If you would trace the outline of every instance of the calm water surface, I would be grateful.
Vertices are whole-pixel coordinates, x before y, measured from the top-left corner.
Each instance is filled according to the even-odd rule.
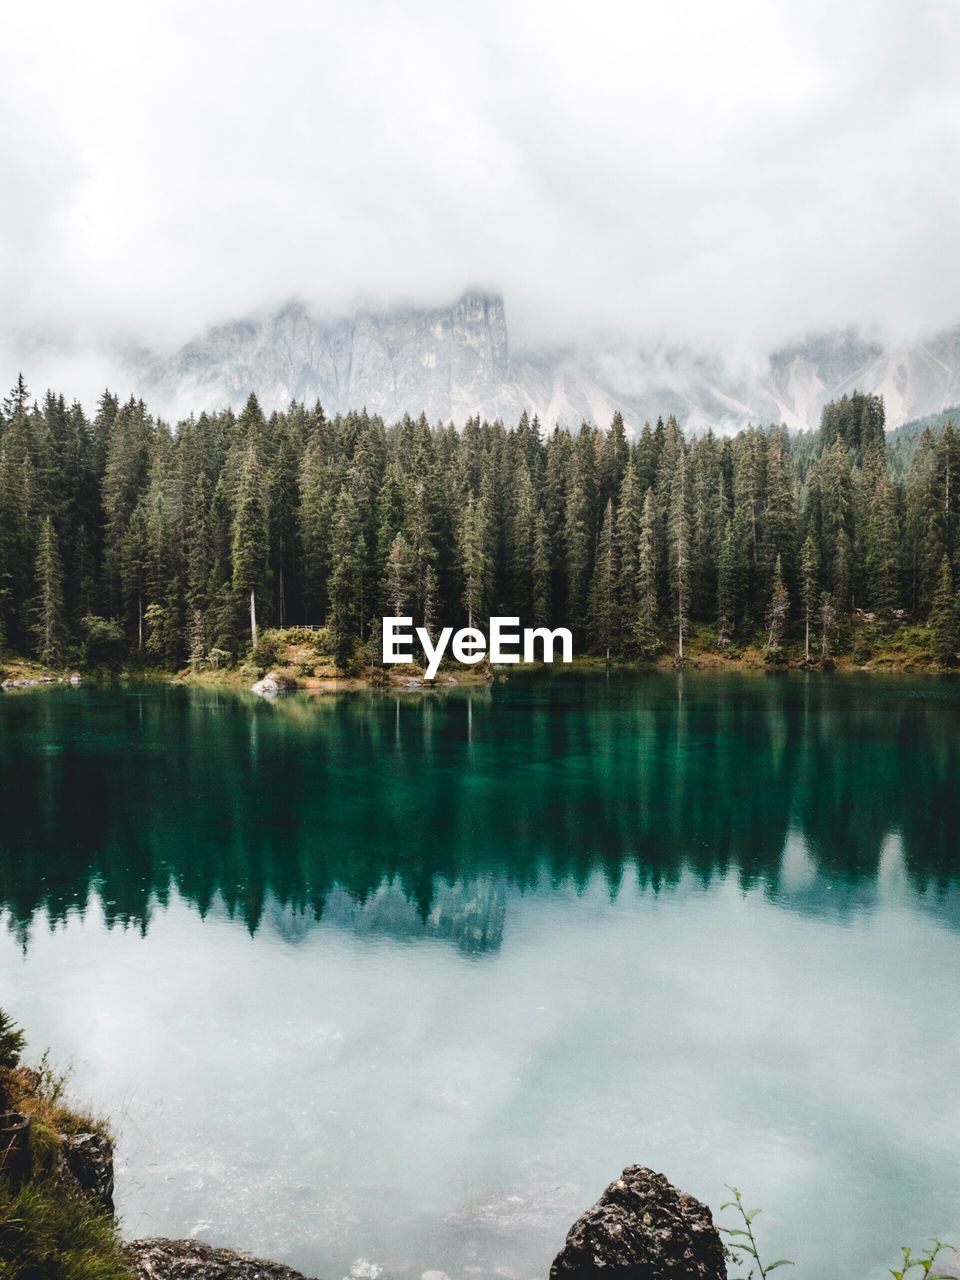
[[[0,1000],[29,1030],[32,1047],[72,1066],[74,1093],[117,1120],[118,1200],[127,1234],[197,1235],[276,1257],[330,1280],[380,1267],[386,1280],[435,1268],[453,1276],[543,1277],[572,1220],[628,1162],[648,1163],[716,1208],[734,1181],[765,1209],[760,1224],[771,1255],[795,1258],[800,1276],[882,1277],[903,1243],[960,1233],[960,690],[935,680],[524,676],[480,692],[422,696],[348,695],[317,702],[145,686],[45,690],[0,697]]]

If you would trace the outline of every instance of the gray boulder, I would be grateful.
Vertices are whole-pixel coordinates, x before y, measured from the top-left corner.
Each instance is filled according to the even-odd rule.
[[[229,1249],[219,1248],[194,1240],[143,1239],[135,1241],[127,1247],[138,1280],[307,1280],[303,1275],[282,1264],[258,1260]]]
[[[565,1245],[554,1261],[550,1273],[551,1280],[593,1280],[601,1273],[611,1280],[727,1280],[723,1245],[709,1209],[691,1196],[676,1189],[663,1175],[641,1166],[630,1166],[606,1189],[598,1202],[578,1219],[568,1234]]]
[[[269,673],[260,680],[255,683],[251,686],[251,692],[260,696],[270,698],[274,697],[280,692],[280,685],[273,673]]]

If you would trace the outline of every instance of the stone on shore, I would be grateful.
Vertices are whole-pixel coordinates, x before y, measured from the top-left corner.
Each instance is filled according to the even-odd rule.
[[[270,698],[274,697],[280,692],[280,684],[271,672],[251,686],[251,692],[260,696]]]
[[[578,1219],[568,1234],[565,1245],[551,1266],[550,1280],[587,1280],[602,1274],[610,1280],[727,1280],[723,1244],[709,1209],[691,1196],[674,1188],[663,1175],[642,1166],[630,1166],[606,1189],[598,1202]]]
[[[143,1239],[132,1242],[127,1248],[139,1280],[308,1280],[302,1274],[282,1264],[255,1259],[229,1249],[219,1248],[194,1240]]]

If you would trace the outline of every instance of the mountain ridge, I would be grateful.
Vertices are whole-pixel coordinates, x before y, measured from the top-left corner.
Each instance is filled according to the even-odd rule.
[[[752,423],[783,422],[791,428],[817,427],[823,404],[855,389],[884,394],[889,427],[944,410],[960,401],[960,324],[923,342],[889,347],[851,327],[807,336],[778,347],[752,368],[722,354],[681,344],[640,347],[621,339],[586,347],[510,349],[505,304],[500,294],[472,291],[449,306],[362,307],[333,320],[320,319],[298,300],[271,311],[214,326],[165,359],[143,355],[135,372],[139,392],[167,416],[177,418],[205,409],[239,407],[253,390],[267,409],[283,409],[293,400],[320,401],[330,414],[365,408],[393,421],[407,414],[460,424],[472,416],[513,421],[525,410],[551,429],[555,423],[574,428],[582,419],[606,425],[618,409],[631,429],[672,412],[687,430],[731,431]]]

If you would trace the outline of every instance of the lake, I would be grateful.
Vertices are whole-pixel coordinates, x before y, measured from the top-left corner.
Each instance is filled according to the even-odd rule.
[[[264,702],[246,694],[141,684],[28,691],[0,696],[0,1003],[27,1028],[32,1049],[71,1069],[71,1092],[116,1123],[118,1204],[126,1235],[191,1235],[248,1249],[325,1277],[544,1276],[572,1221],[629,1162],[648,1164],[717,1209],[735,1182],[763,1212],[757,1224],[767,1257],[792,1257],[801,1276],[883,1277],[903,1244],[960,1237],[960,691],[952,682],[890,678],[558,673],[521,675],[489,688],[421,695],[362,693]]]

